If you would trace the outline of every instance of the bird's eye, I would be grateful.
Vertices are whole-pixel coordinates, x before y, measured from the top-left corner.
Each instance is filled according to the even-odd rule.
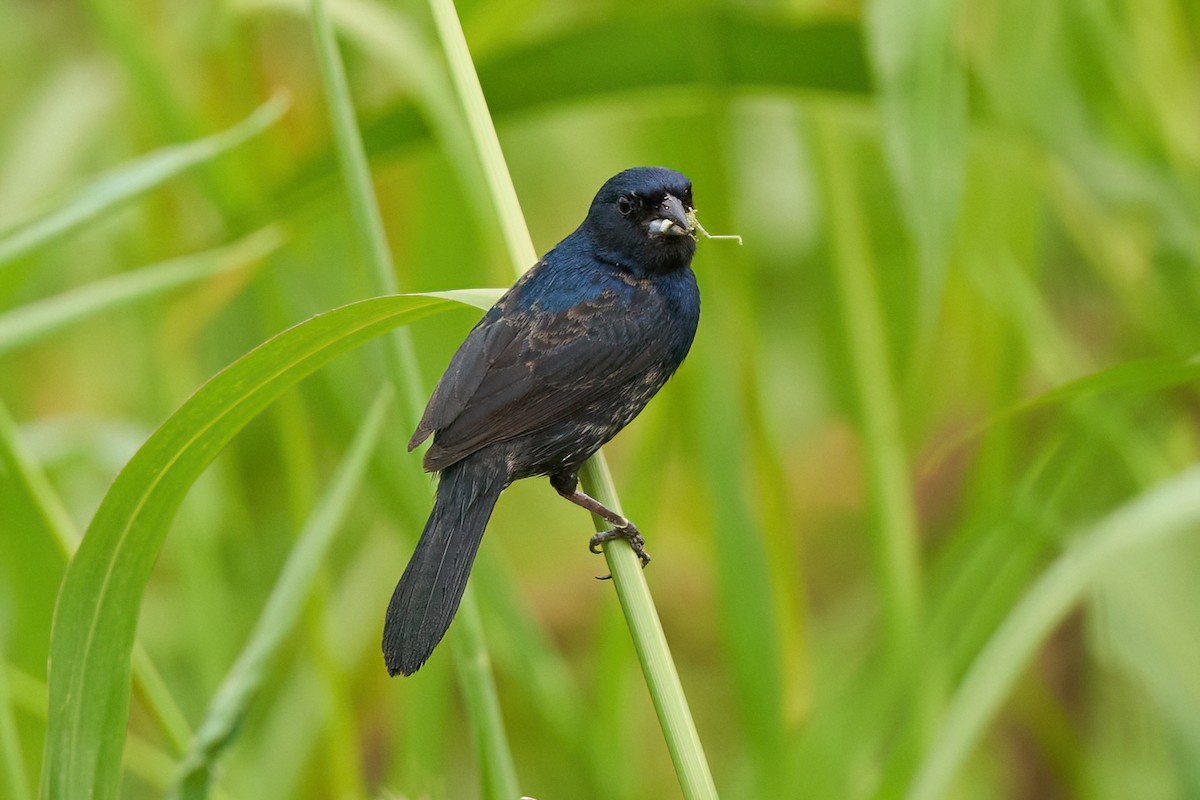
[[[635,205],[633,199],[623,195],[617,199],[617,211],[623,216],[628,216],[633,212]]]

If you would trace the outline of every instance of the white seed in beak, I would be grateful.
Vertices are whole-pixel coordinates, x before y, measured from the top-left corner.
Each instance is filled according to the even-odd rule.
[[[669,219],[658,218],[653,220],[649,224],[649,230],[651,234],[662,235],[667,234],[674,225],[673,221]]]

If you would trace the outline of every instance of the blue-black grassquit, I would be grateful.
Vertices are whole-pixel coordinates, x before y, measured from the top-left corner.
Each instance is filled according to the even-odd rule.
[[[614,528],[592,538],[591,547],[613,538],[627,538],[645,564],[649,559],[635,525],[578,490],[578,472],[583,463],[635,417],[680,365],[691,345],[699,320],[700,296],[690,264],[696,247],[691,183],[683,174],[661,167],[638,167],[616,174],[599,190],[582,224],[533,267],[492,307],[460,346],[435,389],[408,447],[412,450],[432,434],[434,442],[424,457],[425,469],[441,473],[435,504],[413,555],[396,588],[386,614],[382,648],[389,673],[412,674],[427,660],[453,620],[488,519],[501,492],[515,480],[545,474],[561,496],[605,518]]]

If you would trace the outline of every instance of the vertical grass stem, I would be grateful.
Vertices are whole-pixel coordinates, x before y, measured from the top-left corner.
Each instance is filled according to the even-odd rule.
[[[322,0],[312,0],[311,8],[319,65],[332,119],[336,148],[341,162],[357,234],[368,258],[373,286],[378,293],[395,293],[398,288],[382,219],[373,189],[363,142],[355,118],[349,86],[332,25]],[[489,797],[510,798],[518,796],[516,772],[503,722],[474,593],[469,586],[460,604],[457,636],[453,637],[458,674],[476,733]],[[420,383],[416,357],[410,333],[402,329],[388,336],[386,352],[391,379],[404,400],[405,417],[414,427],[423,407],[425,392]]]
[[[603,546],[607,561],[685,798],[716,798],[716,789],[660,622],[639,561],[627,544],[619,542]],[[536,255],[464,35],[452,0],[430,0],[431,9],[469,127],[482,163],[516,274],[520,274],[536,261]],[[620,509],[620,503],[602,452],[595,455],[580,472],[584,490],[610,508]]]

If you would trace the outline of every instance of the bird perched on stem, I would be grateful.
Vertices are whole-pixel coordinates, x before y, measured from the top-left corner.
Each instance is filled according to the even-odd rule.
[[[501,492],[515,480],[544,474],[562,497],[604,518],[613,527],[590,538],[590,549],[617,538],[627,540],[645,565],[649,560],[642,536],[631,522],[578,489],[578,472],[585,461],[628,424],[679,367],[692,344],[700,314],[700,296],[691,266],[697,231],[690,181],[680,173],[661,167],[636,167],[617,174],[600,188],[582,224],[515,283],[484,316],[458,349],[436,387],[408,446],[411,450],[433,435],[423,467],[440,474],[435,504],[412,557],[392,596],[384,622],[383,651],[389,674],[412,674],[426,661],[447,630],[458,607],[486,525]]]

